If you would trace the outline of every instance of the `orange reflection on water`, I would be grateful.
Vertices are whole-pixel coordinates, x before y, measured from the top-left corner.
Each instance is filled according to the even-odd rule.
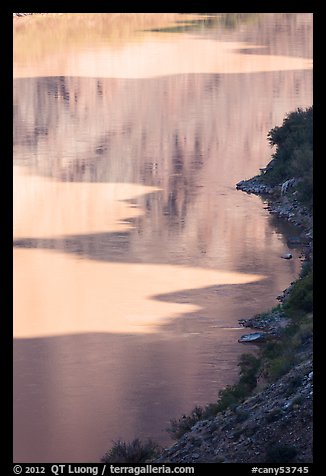
[[[236,380],[238,357],[244,350],[236,341],[243,331],[237,327],[239,318],[247,317],[275,305],[274,297],[298,275],[300,264],[296,249],[293,260],[279,259],[288,247],[280,230],[271,221],[258,198],[235,191],[237,181],[252,176],[269,161],[271,152],[266,137],[269,129],[282,122],[285,112],[311,104],[312,80],[310,50],[312,43],[311,14],[265,15],[258,23],[242,24],[232,32],[215,29],[193,35],[147,31],[188,17],[176,14],[134,15],[71,14],[26,17],[15,22],[14,75],[14,102],[14,172],[14,400],[15,461],[97,462],[114,439],[152,438],[164,443],[169,419],[189,412],[195,406],[216,400],[219,390]]]
[[[72,53],[67,53],[64,58],[55,54],[49,56],[39,64],[14,64],[14,78],[42,76],[70,76],[106,78],[150,78],[177,74],[204,73],[226,74],[247,73],[312,69],[312,60],[304,58],[277,55],[255,54],[244,54],[243,50],[247,48],[259,48],[259,45],[249,45],[243,42],[225,42],[208,39],[199,39],[185,35],[181,37],[176,34],[161,36],[156,34],[155,40],[144,43],[140,42],[129,43],[120,50],[116,50],[105,45],[96,48],[78,49]]]
[[[162,321],[174,318],[183,313],[193,312],[201,308],[195,305],[164,302],[154,299],[156,295],[209,286],[227,284],[240,284],[257,281],[264,277],[258,275],[163,264],[149,264],[115,263],[81,259],[62,253],[38,249],[15,249],[14,254],[14,293],[16,297],[14,309],[14,337],[26,338],[93,332],[123,332],[144,333],[153,332]],[[23,173],[21,167],[14,167],[14,238],[52,238],[63,236],[104,232],[124,232],[132,227],[125,220],[142,214],[143,210],[132,208],[124,201],[160,189],[134,184],[60,182]],[[35,217],[32,221],[31,214]]]
[[[25,175],[21,167],[14,167],[13,184],[14,191],[13,206],[13,215],[14,219],[13,230],[14,239],[25,238],[47,238],[67,235],[91,233],[125,231],[131,228],[130,224],[123,220],[134,218],[142,214],[140,210],[130,205],[124,201],[151,192],[158,191],[158,188],[129,183],[82,183],[62,182],[31,175]]]
[[[106,332],[115,333],[119,332],[146,333],[153,332],[168,319],[176,318],[179,314],[197,311],[199,306],[160,301],[155,298],[158,294],[162,294],[208,286],[228,284],[243,284],[260,280],[264,277],[259,275],[170,265],[113,263],[77,259],[52,251],[19,249],[14,251],[14,295],[20,298],[15,300],[14,313],[14,335],[17,339],[92,332]]]

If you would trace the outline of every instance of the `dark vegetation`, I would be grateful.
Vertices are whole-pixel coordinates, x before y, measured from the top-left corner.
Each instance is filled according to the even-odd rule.
[[[154,458],[159,455],[160,449],[158,445],[150,439],[142,442],[137,438],[130,442],[118,441],[114,443],[113,447],[102,457],[101,462],[106,463],[146,463]]]
[[[260,360],[251,354],[243,354],[240,359],[239,365],[240,369],[240,377],[238,383],[226,387],[219,392],[219,398],[217,402],[209,404],[204,408],[196,406],[189,416],[184,415],[179,419],[174,419],[170,421],[170,426],[167,430],[174,439],[178,439],[184,434],[190,430],[194,424],[201,420],[209,419],[228,408],[235,408],[237,404],[243,401],[251,392],[256,387],[257,373],[260,366]],[[237,415],[239,421],[246,418],[246,415]]]
[[[294,284],[290,295],[284,306],[285,313],[290,317],[296,319],[306,312],[312,312],[313,308],[313,273],[312,268],[308,273]]]
[[[271,161],[263,172],[261,177],[261,181],[274,186],[283,183],[287,180],[294,178],[297,181],[295,187],[297,192],[296,197],[298,201],[312,209],[313,196],[313,106],[304,110],[299,108],[295,111],[288,114],[283,121],[282,125],[271,129],[268,135],[268,140],[272,147],[276,146],[276,150]]]
[[[256,13],[197,13],[199,18],[192,20],[180,20],[177,25],[152,29],[151,31],[157,31],[170,33],[171,32],[175,33],[191,31],[192,32],[199,31],[203,28],[208,29],[224,29],[231,30],[242,24],[246,24],[254,22],[259,19],[260,14]]]
[[[278,313],[282,311],[289,320],[288,326],[276,337],[271,339],[260,348],[258,355],[242,354],[239,364],[240,370],[238,382],[221,390],[217,402],[209,404],[205,408],[197,407],[190,414],[179,419],[171,420],[168,431],[174,439],[178,439],[191,429],[193,425],[199,421],[211,418],[228,409],[235,411],[237,406],[253,393],[257,385],[258,378],[264,377],[266,384],[272,383],[290,371],[292,367],[304,359],[305,351],[311,347],[313,331],[312,304],[312,267],[310,263],[308,272],[294,283],[289,294],[287,301],[276,309]],[[289,384],[289,396],[302,383],[299,379],[293,379]],[[269,420],[277,419],[280,415],[274,414],[268,416]],[[239,415],[240,420],[245,419],[247,415]]]
[[[257,355],[243,354],[239,362],[240,372],[238,383],[220,390],[218,401],[203,408],[196,407],[189,416],[184,416],[177,420],[172,420],[168,430],[173,437],[177,439],[190,430],[197,421],[210,418],[227,409],[236,409],[237,405],[246,399],[256,389],[258,377],[263,378],[267,384],[274,382],[279,378],[289,372],[291,368],[303,359],[306,350],[311,349],[313,329],[313,268],[311,259],[304,263],[298,280],[293,283],[283,304],[267,313],[272,316],[274,311],[278,316],[281,312],[290,323],[275,337],[270,339],[260,349]],[[268,135],[268,140],[272,146],[276,146],[276,150],[271,161],[261,175],[259,180],[273,186],[278,186],[290,179],[295,179],[294,196],[299,207],[303,206],[312,209],[312,167],[313,145],[313,106],[305,110],[298,109],[286,116],[281,126],[273,128]],[[270,447],[267,456],[268,460],[273,462],[291,461],[292,454],[289,448]],[[294,390],[302,382],[290,382],[289,391]],[[267,417],[276,420],[279,416],[276,412]]]

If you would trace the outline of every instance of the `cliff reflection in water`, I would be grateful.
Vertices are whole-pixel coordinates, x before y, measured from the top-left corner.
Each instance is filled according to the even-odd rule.
[[[252,235],[263,236],[262,230],[255,228],[266,224],[256,222],[250,209],[256,206],[253,199],[249,200],[234,191],[234,184],[241,179],[251,176],[269,160],[270,150],[266,138],[268,129],[281,121],[284,110],[291,110],[301,97],[301,104],[309,104],[309,72],[243,74],[240,81],[237,75],[191,75],[145,80],[120,80],[80,78],[40,78],[15,80],[15,102],[14,150],[16,164],[22,164],[34,173],[47,176],[63,182],[125,183],[147,185],[161,191],[137,199],[137,205],[146,211],[146,215],[136,222],[137,230],[130,241],[129,252],[147,261],[146,254],[151,253],[151,260],[186,263],[189,256],[182,256],[185,243],[193,259],[207,266],[215,266],[211,256],[219,256],[219,264],[224,269],[223,256],[227,270],[231,260],[237,270],[243,259],[238,253],[248,253]],[[149,241],[159,233],[161,247],[155,251],[156,244]],[[257,255],[256,250],[251,250],[256,256],[246,256],[249,264]],[[274,96],[266,95],[266,89],[276,92]],[[244,211],[240,205],[245,199],[248,203]],[[174,229],[177,239],[171,240],[170,235]],[[235,108],[228,107],[231,96]],[[217,221],[225,223],[224,227],[216,226]],[[290,98],[287,90],[296,91]],[[242,246],[236,244],[242,235]],[[92,250],[88,247],[87,255],[92,255]],[[43,211],[51,216],[50,209]],[[157,256],[164,253],[164,259]],[[129,217],[134,216],[134,208]]]
[[[188,411],[195,405],[214,400],[220,388],[234,381],[238,371],[237,360],[243,348],[236,343],[241,332],[236,321],[275,304],[275,298],[296,276],[300,267],[297,251],[293,250],[294,260],[279,259],[286,248],[284,237],[273,228],[260,200],[236,191],[235,182],[253,175],[269,160],[271,151],[265,138],[269,129],[282,122],[285,112],[312,104],[311,45],[311,15],[275,15],[252,18],[253,23],[233,30],[202,28],[199,35],[149,31],[182,17],[81,16],[85,35],[77,35],[76,18],[61,17],[30,18],[16,30],[14,97],[14,302],[15,317],[14,366],[14,435],[15,461],[97,462],[112,440],[150,436],[166,444],[168,437],[164,431],[170,419]],[[161,77],[152,67],[157,59],[146,54],[159,48]],[[56,33],[56,42],[43,27],[47,18]],[[118,20],[119,28],[107,29]],[[175,56],[165,56],[162,52],[171,51]],[[214,51],[216,62],[208,62]]]

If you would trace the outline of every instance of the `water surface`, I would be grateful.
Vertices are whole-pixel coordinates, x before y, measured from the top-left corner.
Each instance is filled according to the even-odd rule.
[[[249,14],[238,17],[167,14],[68,14],[14,19],[14,461],[19,462],[97,462],[113,440],[150,437],[166,445],[170,440],[165,430],[170,419],[216,399],[219,390],[236,379],[238,358],[245,348],[236,342],[242,332],[237,321],[277,304],[276,297],[297,275],[300,268],[299,251],[293,249],[294,260],[283,260],[279,257],[288,250],[286,236],[277,229],[260,199],[235,190],[236,183],[257,173],[270,160],[271,150],[266,139],[268,131],[283,120],[285,112],[312,105],[312,16],[308,14]]]

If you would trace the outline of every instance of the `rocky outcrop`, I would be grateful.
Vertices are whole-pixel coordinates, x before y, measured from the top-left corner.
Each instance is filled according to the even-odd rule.
[[[194,463],[198,462],[215,463],[263,463],[272,462],[283,457],[287,462],[306,463],[312,462],[312,408],[313,376],[311,356],[306,356],[303,362],[291,369],[289,373],[237,406],[234,410],[229,409],[209,420],[200,421],[173,446],[165,450],[155,462],[160,463]]]
[[[297,191],[295,190],[294,185],[296,183],[295,179],[290,179],[282,184],[274,186],[264,183],[261,176],[256,176],[248,180],[243,180],[236,184],[236,188],[251,194],[260,195],[263,199],[267,200],[267,208],[271,214],[275,214],[293,224],[301,228],[305,231],[305,235],[308,239],[312,239],[312,214],[308,209],[298,202],[296,198]]]
[[[292,259],[292,254],[290,253],[286,253],[281,256],[283,259]]]
[[[278,309],[276,309],[269,312],[261,314],[258,314],[252,318],[239,320],[240,325],[246,328],[261,330],[264,332],[265,338],[267,336],[274,337],[279,335],[283,328],[287,326],[288,320],[283,312]]]
[[[244,191],[250,194],[251,193],[258,195],[270,195],[274,194],[277,190],[273,187],[267,184],[262,183],[259,175],[248,180],[243,180],[236,184],[236,189]]]
[[[267,334],[262,332],[253,332],[255,333],[246,334],[241,336],[238,340],[239,343],[256,343],[265,342],[267,338]]]

